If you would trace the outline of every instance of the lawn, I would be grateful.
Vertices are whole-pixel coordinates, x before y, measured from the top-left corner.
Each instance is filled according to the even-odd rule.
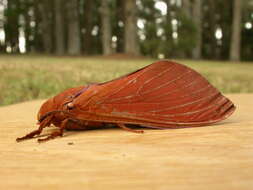
[[[90,83],[103,82],[120,76],[154,62],[152,59],[127,59],[121,58],[117,59],[98,57],[64,57],[42,56],[8,56],[2,55],[0,58],[0,105],[6,105],[29,100],[47,98],[56,94],[67,88]],[[244,93],[253,92],[253,63],[236,63],[216,61],[195,61],[181,60],[177,62],[185,64],[201,73],[215,86],[224,93]]]

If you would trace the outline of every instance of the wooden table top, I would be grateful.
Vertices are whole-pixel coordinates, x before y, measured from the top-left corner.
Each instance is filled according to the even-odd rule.
[[[32,101],[0,108],[0,189],[15,189],[22,190],[34,189],[38,190],[59,189],[78,189],[99,190],[103,189],[118,190],[166,190],[170,189],[177,190],[201,190],[205,189],[226,190],[253,190],[253,94],[234,94],[228,96],[237,105],[237,110],[228,120],[212,126],[164,130],[153,130],[147,129],[144,134],[136,134],[117,129],[104,129],[76,132],[66,132],[64,137],[55,139],[45,143],[37,144],[36,138],[16,144],[15,139],[36,128],[36,113],[43,101]],[[46,133],[53,129],[48,129]]]

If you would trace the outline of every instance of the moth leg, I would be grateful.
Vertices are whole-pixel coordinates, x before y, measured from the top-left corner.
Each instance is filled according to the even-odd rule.
[[[20,138],[17,138],[16,140],[17,142],[28,139],[32,138],[36,135],[40,135],[43,129],[46,127],[50,126],[52,118],[53,118],[53,115],[50,116],[43,121],[44,122],[39,123],[39,125],[40,125],[38,129],[31,132],[24,136]]]
[[[144,131],[142,130],[136,130],[126,127],[125,124],[121,123],[117,123],[118,126],[124,130],[131,132],[138,133],[144,133]]]
[[[44,142],[59,136],[63,136],[63,132],[66,127],[68,122],[69,122],[69,119],[64,119],[59,128],[59,131],[52,132],[51,134],[44,138],[41,138],[36,141],[40,142]]]
[[[22,137],[16,139],[17,142],[28,139],[32,138],[36,135],[40,135],[43,129],[44,128],[47,126],[41,125],[38,129],[33,131]]]

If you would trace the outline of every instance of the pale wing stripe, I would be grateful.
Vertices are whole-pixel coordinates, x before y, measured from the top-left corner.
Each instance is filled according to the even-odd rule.
[[[200,119],[204,117],[206,120],[210,120],[209,119],[217,117],[217,115],[223,115],[224,111],[222,112],[217,110],[219,110],[219,109],[224,107],[224,105],[225,107],[227,103],[231,103],[230,102],[227,98],[223,97],[222,102],[221,100],[220,104],[216,105],[218,106],[215,112],[214,110],[211,115],[210,112],[207,111],[197,115],[194,115],[196,116],[192,119],[197,120],[202,120]],[[221,110],[223,110],[222,108]]]
[[[200,89],[196,91],[194,91],[190,93],[185,94],[181,96],[176,96],[178,97],[171,96],[174,98],[169,98],[163,101],[162,101],[158,99],[159,102],[144,102],[142,103],[157,104],[164,104],[164,102],[167,102],[177,100],[181,98],[184,98],[189,97],[193,95],[195,95],[205,90],[207,90],[213,86],[209,84],[208,86],[207,84],[207,86]]]
[[[126,96],[117,98],[115,98],[112,100],[110,100],[110,103],[113,102],[120,100],[127,99],[135,97],[140,97],[144,94],[146,94],[153,91],[158,90],[158,89],[163,87],[164,86],[168,85],[180,79],[181,79],[189,73],[191,73],[191,71],[190,71],[186,73],[185,73],[182,75],[173,80],[163,84],[164,85],[161,85],[148,91],[143,92],[142,95],[138,94]],[[120,90],[119,90],[115,93],[113,95],[117,94],[119,91],[123,89],[122,87]],[[170,92],[177,91],[177,89],[172,91]],[[163,93],[162,95],[158,95],[160,96],[164,96]],[[170,93],[171,92],[167,93],[170,94]],[[190,86],[189,84],[188,86]],[[186,85],[185,87],[187,87]]]
[[[158,112],[170,110],[177,108],[179,108],[194,104],[208,99],[211,98],[212,98],[220,94],[218,91],[218,93],[216,92],[214,93],[211,94],[211,95],[198,99],[198,100],[183,104],[175,106],[174,106],[167,108],[155,110],[151,110],[150,112]]]
[[[138,75],[132,79],[130,80],[124,85],[121,84],[121,88],[120,86],[117,91],[113,93],[110,93],[110,95],[104,97],[104,100],[108,99],[110,97],[115,95],[121,91],[128,87],[128,85],[129,85],[134,81],[138,81],[136,80],[150,70],[154,68],[151,67],[153,65],[149,65],[151,66],[149,67],[146,67],[145,69],[138,71],[139,75]],[[175,65],[171,66],[167,69],[166,69],[167,71],[172,69],[174,66]],[[132,97],[138,96],[137,94]],[[101,102],[99,103],[101,103],[105,102],[103,101]]]
[[[160,77],[161,76],[166,73],[176,68],[174,65],[172,66],[167,69],[166,69],[158,74],[152,77],[151,77],[142,84],[144,85],[140,86],[141,87],[137,90],[137,94],[139,94],[139,93],[145,85],[146,84],[147,84],[153,80]]]
[[[170,120],[173,120],[173,118],[171,118],[172,117],[177,116],[190,115],[205,111],[211,109],[211,108],[220,106],[220,102],[221,104],[224,100],[228,100],[224,97],[219,97],[220,100],[216,100],[217,102],[209,106],[207,106],[203,108],[199,109],[195,111],[190,111],[181,113],[173,114],[162,114],[150,113],[144,112],[140,113],[134,112],[129,112],[125,115],[128,116],[128,115],[137,116],[144,116],[142,115],[148,116],[152,116],[157,117],[155,116],[166,117],[170,117],[170,118]],[[122,112],[122,115],[124,115],[124,112]]]
[[[185,98],[185,97],[200,93],[201,92],[208,89],[212,87],[212,86],[210,83],[209,85],[198,90],[191,93],[186,94],[181,96],[177,96],[176,99],[181,98]],[[134,102],[133,104],[143,103],[144,104],[152,104],[156,105],[159,104],[163,104],[165,103],[160,101],[162,100],[159,100],[159,102],[147,102],[143,101],[139,102]],[[174,98],[163,100],[167,102],[175,100],[175,97],[172,97]],[[129,104],[129,102],[127,103],[112,103],[117,105],[121,104],[119,105]],[[108,102],[110,103],[106,103],[103,105],[110,105],[112,101]],[[123,98],[119,99],[122,100],[122,99]],[[169,92],[168,94],[170,94]],[[125,99],[127,99],[126,97]]]
[[[192,111],[183,113],[175,114],[167,114],[162,116],[177,116],[190,115],[205,111],[213,108],[214,107],[218,107],[220,106],[220,102],[221,103],[225,100],[227,99],[223,97],[220,97],[220,101],[219,99],[218,102],[206,107],[199,109],[195,111]]]
[[[188,115],[200,112],[206,110],[210,109],[210,108],[219,106],[220,103],[225,100],[229,100],[223,96],[219,96],[218,99],[215,99],[216,103],[214,103],[210,106],[208,106],[204,108],[199,109],[195,111],[186,112],[182,113],[174,114],[157,114],[153,111],[142,113],[130,112],[128,111],[126,115],[138,116],[140,115],[155,116],[168,117],[184,115]],[[189,104],[185,104],[178,106],[170,107],[170,109],[174,109],[175,108],[181,107],[195,103],[201,101],[205,100],[205,99],[213,97],[214,93],[215,94],[214,92],[211,96],[200,99],[197,101],[192,102]],[[125,112],[117,112],[118,114],[122,114],[123,117],[124,113]],[[168,110],[170,110],[169,109],[165,109]],[[112,113],[114,113],[113,111]]]
[[[126,116],[128,117],[112,115],[110,112],[110,114],[102,113],[98,113],[94,114],[94,112],[90,113],[91,114],[94,116],[96,116],[96,118],[92,118],[92,121],[107,122],[111,123],[115,123],[122,122],[126,124],[130,124],[145,125],[145,126],[150,125],[166,127],[171,127],[171,125],[176,126],[187,125],[194,126],[198,125],[209,124],[217,122],[221,120],[223,120],[233,113],[233,112],[235,108],[232,103],[231,106],[223,113],[223,117],[219,118],[212,119],[205,121],[157,121],[157,119],[147,118],[145,118],[145,119],[134,116]],[[79,118],[82,120],[84,120],[84,119],[88,121],[90,120],[90,116],[86,118],[84,118],[83,116]],[[77,110],[79,114],[83,112],[86,114],[88,113],[82,110]]]
[[[196,79],[193,82],[189,83],[186,84],[188,85],[182,86],[171,91],[166,92],[168,93],[158,94],[157,96],[153,96],[148,99],[144,99],[146,100],[150,100],[149,101],[153,99],[158,99],[164,96],[170,95],[176,92],[181,91],[181,90],[191,86],[195,84],[198,85],[196,84],[200,84],[198,83],[203,81],[204,80],[200,77]],[[124,96],[124,97],[115,98],[109,101],[110,102],[106,104],[109,104],[120,100],[129,99],[135,97],[139,96],[138,97],[141,95],[137,95],[133,94],[135,95]],[[119,104],[121,104],[120,102]]]
[[[171,95],[176,92],[182,91],[182,89],[185,89],[194,85],[200,84],[198,83],[203,81],[203,79],[201,78],[197,78],[197,79],[190,83],[186,83],[188,84],[184,86],[182,86],[171,91],[166,92],[168,93],[163,93],[156,96],[153,96],[147,99],[144,100],[149,100],[149,101],[154,99],[158,99],[165,96]]]
[[[88,112],[80,109],[76,109],[77,113],[77,119],[82,112],[86,114],[88,113],[96,117],[97,118],[92,118],[92,121],[107,122],[113,123],[122,122],[130,124],[147,125],[152,125],[166,127],[171,127],[171,125],[175,126],[188,125],[192,126],[195,125],[200,125],[214,123],[216,122],[224,119],[231,115],[235,109],[234,105],[229,101],[231,105],[230,106],[223,114],[223,116],[219,118],[215,118],[205,121],[161,121],[157,121],[157,119],[153,119],[150,117],[144,119],[139,117],[128,115],[127,117],[121,116],[113,115],[110,113]],[[87,116],[85,119],[83,115],[79,118],[83,120],[85,120],[84,119],[89,121],[91,116]]]
[[[125,83],[125,85],[120,84],[120,87],[116,89],[114,93],[110,93],[109,95],[103,97],[103,99],[104,101],[101,101],[100,104],[104,102],[105,101],[112,96],[113,96],[118,93],[122,90],[124,89],[134,81],[136,81],[137,77],[140,76],[146,72],[146,70],[140,70],[139,73],[140,74],[135,77],[133,77],[133,79],[127,81],[129,82]],[[117,82],[116,80],[115,82]],[[144,72],[141,72],[142,71]]]
[[[182,78],[186,75],[193,72],[194,71],[190,70],[186,72],[181,75],[180,75],[174,79],[167,82],[156,87],[146,91],[142,92],[142,94],[147,94],[154,91],[159,89],[172,83]]]

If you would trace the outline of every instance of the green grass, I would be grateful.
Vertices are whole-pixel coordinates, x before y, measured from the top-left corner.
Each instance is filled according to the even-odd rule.
[[[6,105],[29,100],[47,98],[56,94],[67,88],[90,83],[101,82],[107,81],[152,63],[155,60],[149,59],[118,59],[120,60],[97,57],[62,57],[40,56],[2,56],[0,58],[0,105]],[[188,65],[201,73],[215,86],[224,93],[242,93],[253,92],[253,64],[247,63],[214,62],[210,61],[192,61],[182,60],[178,62]]]

